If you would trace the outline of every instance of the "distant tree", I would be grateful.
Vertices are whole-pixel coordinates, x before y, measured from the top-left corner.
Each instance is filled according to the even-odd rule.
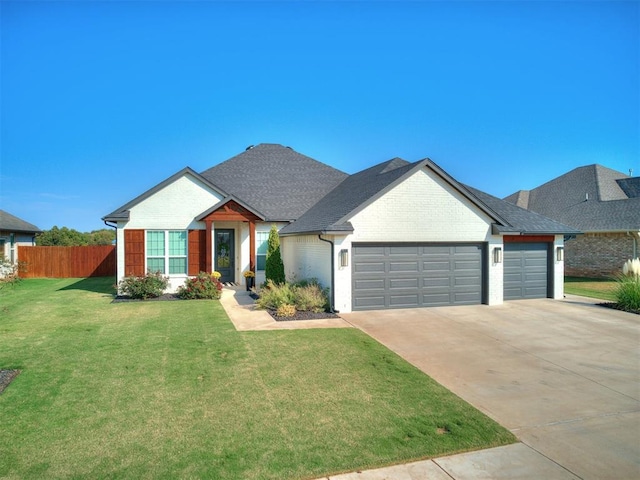
[[[89,244],[89,235],[80,232],[76,230],[65,227],[59,228],[55,225],[52,229],[44,231],[36,236],[36,245],[41,246],[80,246]]]
[[[281,284],[285,283],[285,276],[284,267],[281,256],[280,247],[280,243],[278,231],[275,225],[272,225],[269,233],[266,258],[265,272],[266,280],[271,280],[276,284]]]
[[[116,237],[115,230],[113,229],[101,229],[90,232],[89,245],[112,245]]]
[[[60,228],[54,225],[50,230],[46,230],[36,236],[36,245],[41,246],[75,246],[98,245],[111,245],[115,239],[115,231],[112,229],[105,229],[95,230],[89,233],[83,233],[76,230],[65,227]]]

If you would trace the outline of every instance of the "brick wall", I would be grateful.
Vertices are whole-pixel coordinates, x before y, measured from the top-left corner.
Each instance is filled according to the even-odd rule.
[[[587,233],[565,242],[565,274],[571,276],[594,277],[592,278],[607,277],[621,271],[622,265],[633,256],[634,244],[633,238],[625,233]]]

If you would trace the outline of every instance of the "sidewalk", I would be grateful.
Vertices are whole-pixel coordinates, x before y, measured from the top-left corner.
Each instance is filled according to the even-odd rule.
[[[511,445],[387,467],[383,468],[328,476],[317,480],[478,480],[537,480],[543,478],[547,480],[575,480],[579,478],[548,458],[523,443],[516,443]],[[220,301],[227,314],[238,331],[289,329],[332,328],[354,328],[342,318],[303,321],[277,322],[266,312],[255,308],[254,301],[243,287],[225,287]]]

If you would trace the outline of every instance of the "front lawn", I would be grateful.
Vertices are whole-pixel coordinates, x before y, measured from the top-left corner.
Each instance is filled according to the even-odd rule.
[[[614,279],[597,279],[578,277],[570,277],[565,277],[564,289],[565,293],[611,301],[616,302],[615,290],[618,284]]]
[[[0,289],[0,369],[22,370],[0,397],[0,477],[11,479],[38,478],[136,478],[303,479],[511,443],[514,436],[357,329],[338,329],[236,333],[219,302],[208,300],[111,303],[112,278],[99,279],[34,279]]]

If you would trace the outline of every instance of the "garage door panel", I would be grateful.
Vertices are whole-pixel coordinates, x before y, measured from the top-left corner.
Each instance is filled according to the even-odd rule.
[[[418,246],[390,246],[388,252],[390,257],[399,256],[407,256],[414,257],[418,254],[418,250],[419,250]]]
[[[483,286],[482,265],[482,248],[480,244],[466,245],[418,244],[404,245],[392,244],[385,246],[377,245],[354,245],[352,258],[353,266],[353,308],[357,310],[389,308],[405,308],[427,306],[481,303]],[[372,268],[372,264],[379,265],[384,264],[386,268]]]
[[[419,270],[419,266],[416,261],[412,261],[402,262],[393,261],[389,263],[389,272],[416,272]]]
[[[368,279],[356,280],[355,285],[358,290],[385,289],[385,282],[384,278],[377,278],[375,279]]]
[[[450,270],[450,263],[447,259],[447,261],[423,261],[422,266],[423,264],[423,270],[427,270],[435,272],[445,272],[448,274]]]
[[[404,289],[408,288],[415,289],[419,288],[420,282],[418,278],[414,277],[415,278],[395,278],[397,279],[391,278],[389,280],[389,287],[391,290]]]
[[[383,262],[376,263],[370,262],[362,262],[355,265],[355,272],[370,272],[385,273],[385,263]]]
[[[416,307],[419,305],[417,293],[412,295],[390,295],[389,300],[390,306],[393,308],[407,308]]]

